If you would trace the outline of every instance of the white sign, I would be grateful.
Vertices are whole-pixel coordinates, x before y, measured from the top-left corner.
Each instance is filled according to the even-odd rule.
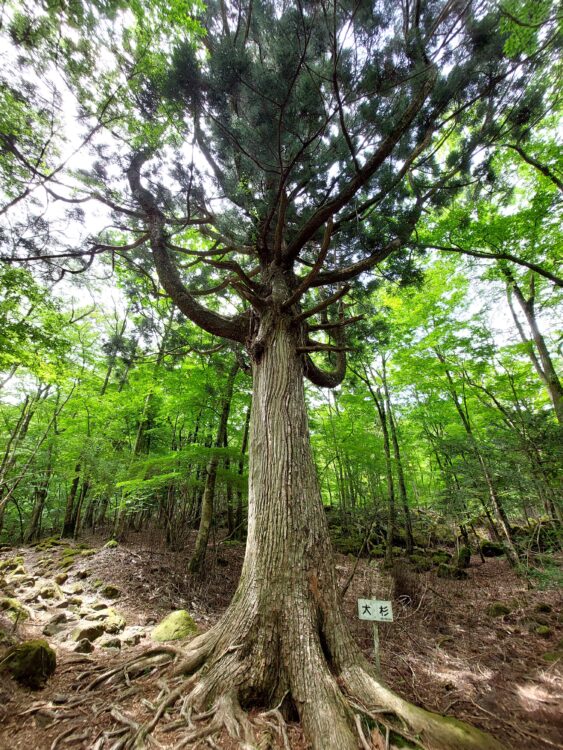
[[[358,613],[359,619],[364,620],[386,622],[392,622],[393,618],[392,605],[391,601],[387,601],[364,599],[358,599]]]

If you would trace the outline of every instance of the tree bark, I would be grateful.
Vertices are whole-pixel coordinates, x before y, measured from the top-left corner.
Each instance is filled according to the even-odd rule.
[[[296,352],[296,337],[286,319],[266,314],[261,319],[262,347],[253,364],[254,381],[250,441],[248,537],[244,562],[237,591],[222,619],[210,630],[192,640],[176,672],[200,672],[186,703],[200,709],[213,705],[216,712],[224,711],[227,703],[235,714],[239,701],[244,705],[276,705],[288,698],[297,709],[313,750],[357,750],[359,742],[350,698],[385,716],[388,709],[406,733],[416,734],[421,746],[435,750],[501,748],[500,744],[480,731],[414,707],[385,688],[371,665],[365,659],[348,633],[336,584],[329,533],[311,450],[304,394],[302,364]]]

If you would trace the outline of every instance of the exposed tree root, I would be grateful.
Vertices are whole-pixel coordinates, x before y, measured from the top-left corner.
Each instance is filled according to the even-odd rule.
[[[280,747],[290,750],[287,726],[282,711],[290,699],[298,711],[305,731],[315,750],[372,750],[392,746],[394,737],[399,736],[413,748],[428,750],[502,750],[503,746],[489,735],[460,721],[429,712],[406,701],[387,689],[361,655],[346,665],[331,670],[318,638],[302,636],[300,643],[309,660],[288,658],[289,668],[281,680],[288,690],[279,693],[277,706],[250,718],[241,706],[241,699],[250,697],[256,677],[253,655],[238,643],[226,648],[223,639],[213,630],[194,639],[185,649],[153,649],[99,675],[82,689],[89,691],[108,685],[114,690],[119,684],[149,673],[155,681],[155,674],[166,667],[171,681],[156,680],[161,689],[155,705],[143,701],[153,712],[152,718],[142,725],[114,705],[110,714],[120,728],[97,739],[96,749],[117,748],[131,750],[160,746],[152,733],[185,730],[175,748],[216,747],[222,734],[226,732],[242,750],[272,750]],[[292,675],[291,663],[301,664],[299,676]]]

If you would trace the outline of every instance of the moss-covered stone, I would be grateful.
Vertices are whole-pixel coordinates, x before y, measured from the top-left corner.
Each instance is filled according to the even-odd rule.
[[[16,568],[9,571],[9,580],[22,579],[27,576],[27,571],[23,565],[18,565]]]
[[[74,652],[79,653],[91,653],[95,647],[90,640],[85,638],[80,640],[74,649]]]
[[[534,631],[537,635],[542,637],[545,638],[549,638],[552,634],[552,630],[549,626],[545,625],[538,625],[534,630]]]
[[[45,626],[42,631],[44,635],[53,636],[62,631],[66,629],[68,618],[64,612],[60,612],[53,616]]]
[[[422,555],[418,554],[413,554],[410,559],[411,564],[416,571],[421,573],[430,571],[433,566],[432,561],[428,558]]]
[[[58,574],[54,577],[55,582],[59,585],[60,585],[64,584],[67,580],[69,575],[63,572]]]
[[[197,632],[197,625],[189,613],[185,610],[176,610],[163,619],[153,630],[151,634],[152,639],[161,642],[185,638]]]
[[[44,639],[37,639],[23,642],[10,648],[0,663],[0,670],[9,672],[15,680],[31,688],[36,689],[42,687],[56,669],[56,653]]]
[[[87,557],[92,556],[96,554],[98,550],[94,549],[85,549],[80,551],[80,555],[83,557]]]
[[[442,550],[438,550],[433,552],[431,556],[431,560],[434,565],[449,564],[452,559],[452,555]]]
[[[488,606],[486,610],[486,614],[491,617],[502,617],[511,613],[510,608],[501,602],[494,602]]]
[[[106,598],[115,599],[119,598],[121,596],[121,592],[119,588],[112,584],[107,584],[99,588],[100,594]]]
[[[39,591],[40,596],[44,599],[59,599],[59,600],[64,598],[63,592],[57,583],[53,582],[42,587]]]
[[[481,551],[484,557],[499,557],[505,554],[505,549],[502,544],[486,540],[481,543]]]
[[[105,616],[103,620],[104,629],[108,633],[116,634],[121,632],[126,627],[126,620],[121,614],[112,608],[108,608],[105,612]]]
[[[103,623],[83,623],[74,629],[71,635],[72,640],[79,642],[85,639],[89,641],[93,641],[102,636],[106,632]]]
[[[456,559],[455,563],[458,568],[466,569],[470,565],[471,555],[471,549],[467,546],[462,546],[459,550]]]
[[[466,571],[453,565],[443,563],[438,566],[437,573],[438,577],[446,579],[455,580],[463,580],[468,577]]]
[[[18,599],[7,597],[0,599],[0,611],[6,614],[12,622],[18,622],[26,620],[30,617],[29,612],[21,603]]]
[[[112,539],[107,542],[104,546],[105,549],[110,549],[118,547],[119,545],[118,541],[114,539]]]
[[[19,556],[17,557],[9,558],[3,561],[0,561],[0,570],[7,573],[11,571],[16,570],[19,566],[23,565],[23,557]]]
[[[100,642],[99,646],[103,648],[114,649],[121,649],[122,644],[119,638],[110,638]]]

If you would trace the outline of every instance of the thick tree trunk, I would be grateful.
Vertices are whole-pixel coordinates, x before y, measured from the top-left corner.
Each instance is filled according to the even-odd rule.
[[[343,615],[335,578],[330,541],[310,445],[301,366],[293,334],[284,319],[264,316],[261,323],[263,350],[255,362],[250,445],[248,534],[245,558],[238,587],[231,604],[218,625],[192,641],[178,672],[193,672],[205,665],[188,698],[189,704],[200,709],[214,705],[217,717],[228,711],[237,717],[237,704],[275,706],[287,696],[298,711],[313,750],[357,750],[359,741],[350,697],[387,722],[386,710],[406,723],[402,730],[418,736],[421,746],[438,750],[458,748],[501,748],[499,744],[481,732],[414,707],[387,690],[350,637]]]

